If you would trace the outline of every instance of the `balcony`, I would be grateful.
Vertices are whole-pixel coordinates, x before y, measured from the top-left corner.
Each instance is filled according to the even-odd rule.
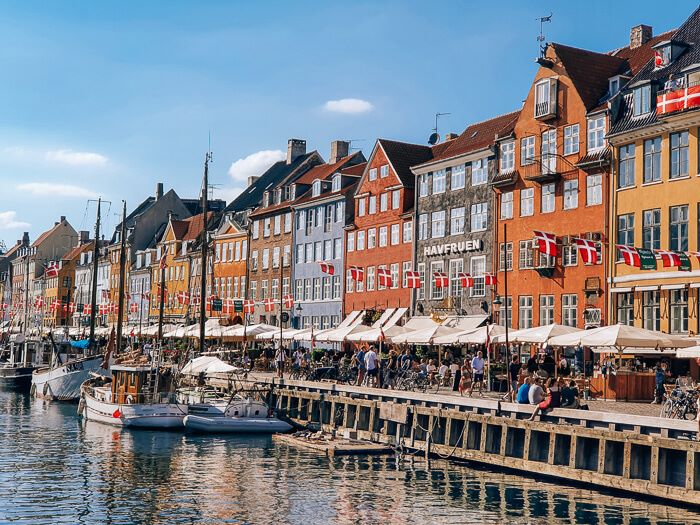
[[[545,183],[555,181],[559,179],[561,175],[575,170],[576,168],[572,163],[565,158],[555,153],[552,153],[533,158],[530,163],[520,168],[520,173],[525,180],[541,183]]]
[[[518,172],[514,170],[503,172],[499,172],[494,175],[492,179],[492,186],[497,187],[506,187],[514,184],[517,179]]]
[[[666,115],[700,107],[700,81],[689,82],[687,86],[683,87],[676,87],[659,91],[657,95],[657,115]]]

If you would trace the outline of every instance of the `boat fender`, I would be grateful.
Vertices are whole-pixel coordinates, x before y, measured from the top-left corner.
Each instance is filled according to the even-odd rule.
[[[85,399],[82,397],[81,397],[78,405],[78,409],[77,411],[78,415],[82,415],[85,409],[86,405]]]
[[[134,400],[133,396],[130,394],[129,394],[126,399],[126,403],[129,404],[133,404]]]
[[[32,383],[30,389],[30,394],[31,396],[35,396],[36,392],[36,384],[34,383]]]
[[[43,395],[46,396],[48,392],[49,388],[49,384],[50,383],[46,382],[43,387]]]

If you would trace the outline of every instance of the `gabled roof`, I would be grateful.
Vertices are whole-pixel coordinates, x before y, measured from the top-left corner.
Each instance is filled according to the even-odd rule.
[[[4,253],[3,252],[2,257],[8,258],[15,254],[20,248],[24,247],[24,243],[23,245],[22,242],[18,242],[14,245]]]
[[[361,177],[365,169],[367,163],[366,161],[355,165],[343,168],[341,171],[342,175]]]
[[[412,189],[415,185],[415,177],[411,171],[411,167],[429,161],[432,155],[431,148],[427,146],[384,139],[378,139],[377,143],[384,151],[391,165],[404,186]]]
[[[333,200],[345,196],[349,193],[354,193],[357,187],[359,179],[343,187],[339,191],[333,192],[326,192],[314,197],[309,192],[303,197],[292,202],[293,207],[299,206],[303,206],[315,203],[320,201]]]
[[[190,241],[198,238],[205,226],[204,215],[201,213],[184,220],[172,220],[170,221],[176,241]],[[214,215],[214,212],[207,212],[207,223],[211,220]]]
[[[314,166],[299,177],[295,182],[297,184],[302,184],[311,185],[316,179],[324,180],[346,167],[364,162],[364,156],[361,151],[358,151],[340,159],[336,162],[331,164],[327,163]]]
[[[65,220],[53,224],[55,225],[48,230],[42,233],[31,245],[31,247],[38,247],[53,233],[59,229],[65,221]]]
[[[61,259],[67,261],[72,260],[76,258],[82,253],[92,248],[95,242],[91,241],[79,245],[75,247],[70,251],[65,254]]]

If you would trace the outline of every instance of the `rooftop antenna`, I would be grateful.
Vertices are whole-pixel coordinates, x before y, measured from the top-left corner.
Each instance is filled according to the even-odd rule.
[[[545,36],[543,30],[544,23],[550,22],[554,13],[550,12],[550,15],[542,17],[535,19],[540,21],[540,33],[537,39],[539,44],[540,52],[540,58],[544,58],[546,50],[545,40]]]
[[[440,137],[438,131],[438,121],[439,117],[449,115],[452,113],[442,112],[444,113],[436,112],[435,115],[435,126],[433,129],[433,133],[429,136],[428,142],[431,146],[435,144],[439,141]]]
[[[349,151],[353,151],[353,150],[357,151],[363,149],[360,147],[353,147],[353,143],[356,142],[361,142],[367,140],[362,138],[360,139],[347,139],[350,145],[349,147]]]

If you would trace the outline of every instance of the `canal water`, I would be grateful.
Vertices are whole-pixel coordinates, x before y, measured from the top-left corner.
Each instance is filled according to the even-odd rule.
[[[83,424],[76,414],[76,405],[43,402],[0,390],[0,523],[53,524],[304,524],[486,524],[490,523],[603,524],[679,524],[700,523],[700,513],[578,488],[473,468],[444,461],[425,462],[418,458],[325,458],[311,452],[273,443],[269,437],[227,437],[193,436],[178,432],[123,431],[92,422]]]

